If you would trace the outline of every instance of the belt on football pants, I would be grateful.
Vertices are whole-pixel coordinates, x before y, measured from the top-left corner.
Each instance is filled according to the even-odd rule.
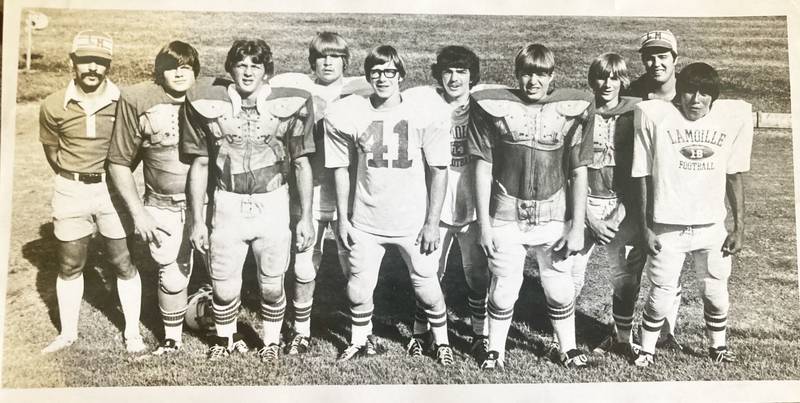
[[[58,170],[57,173],[58,175],[67,179],[81,182],[87,184],[92,184],[104,182],[106,177],[106,172],[98,173],[80,173],[63,170]]]
[[[150,191],[147,191],[144,196],[144,205],[169,209],[180,210],[186,208],[186,198],[185,194],[162,194]]]
[[[492,217],[499,220],[523,222],[533,225],[537,225],[547,223],[551,221],[564,221],[566,216],[566,199],[563,187],[549,198],[544,200],[529,200],[519,199],[515,197],[497,192],[492,196]]]

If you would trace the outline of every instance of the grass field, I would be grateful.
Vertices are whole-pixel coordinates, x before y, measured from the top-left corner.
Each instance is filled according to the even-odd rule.
[[[50,222],[51,176],[36,136],[38,107],[30,103],[64,84],[69,76],[67,39],[82,28],[81,18],[92,18],[96,27],[110,32],[117,39],[113,79],[125,84],[147,78],[151,60],[161,42],[180,37],[198,46],[207,75],[221,73],[222,58],[232,38],[258,33],[274,46],[278,71],[305,70],[305,43],[318,30],[333,28],[352,40],[355,61],[362,60],[366,49],[380,42],[396,43],[407,58],[410,72],[408,85],[427,83],[427,68],[437,47],[453,42],[452,32],[461,32],[464,25],[475,28],[458,36],[458,42],[471,45],[483,58],[484,81],[510,84],[509,62],[520,43],[533,39],[552,45],[559,57],[558,85],[584,87],[583,72],[593,56],[607,50],[620,50],[640,73],[633,38],[654,25],[667,25],[678,35],[686,60],[702,59],[724,68],[726,97],[741,97],[754,104],[757,111],[787,112],[789,106],[785,19],[670,19],[542,17],[509,18],[342,15],[276,15],[92,12],[89,17],[76,12],[45,10],[52,20],[48,30],[37,34],[36,72],[20,76],[17,119],[11,250],[7,289],[2,387],[16,388],[81,386],[467,383],[525,383],[736,380],[800,380],[800,340],[791,140],[790,132],[757,130],[751,170],[746,179],[747,235],[745,248],[735,260],[731,282],[730,340],[742,361],[736,365],[714,366],[703,355],[702,303],[692,271],[685,271],[683,300],[678,333],[694,353],[662,352],[657,366],[640,371],[617,356],[591,356],[592,368],[572,373],[553,364],[543,355],[550,331],[536,270],[529,264],[509,338],[507,372],[486,374],[465,354],[468,347],[464,280],[458,264],[451,264],[445,279],[452,342],[458,353],[455,366],[443,369],[430,360],[411,360],[404,353],[414,307],[409,281],[398,255],[391,253],[385,261],[376,294],[375,333],[388,352],[379,358],[335,364],[335,356],[347,343],[344,282],[335,259],[334,244],[327,244],[312,316],[313,350],[301,360],[292,357],[267,367],[251,355],[213,364],[204,360],[205,342],[201,335],[187,334],[182,354],[161,359],[135,360],[124,352],[121,337],[122,313],[118,310],[113,276],[102,268],[103,256],[96,252],[85,273],[86,287],[79,330],[82,338],[70,350],[44,357],[37,352],[57,334],[54,239]],[[578,345],[588,351],[604,338],[610,318],[610,290],[604,253],[597,253],[590,264],[586,286],[577,306]],[[142,243],[135,243],[133,251],[144,282],[142,326],[146,342],[154,346],[162,333],[155,295],[157,272]],[[251,345],[256,345],[256,300],[246,295],[239,325]],[[357,62],[347,72],[358,74]],[[244,292],[252,296],[252,281]]]
[[[537,40],[551,47],[556,55],[556,86],[588,89],[585,78],[589,63],[599,54],[610,51],[618,52],[627,59],[634,77],[643,72],[638,53],[638,36],[651,29],[670,28],[679,40],[679,66],[702,59],[720,69],[724,83],[723,97],[746,99],[754,105],[754,111],[789,112],[789,81],[786,19],[779,17],[740,18],[698,18],[548,17],[384,15],[200,13],[176,12],[144,12],[39,10],[50,16],[49,28],[35,34],[33,73],[20,75],[17,100],[36,101],[66,84],[70,73],[68,54],[72,36],[86,27],[85,21],[92,20],[92,28],[108,32],[115,40],[115,56],[111,77],[123,85],[149,79],[154,56],[162,45],[172,39],[182,39],[196,46],[201,56],[202,74],[224,74],[223,61],[233,39],[257,36],[265,39],[273,48],[276,72],[307,71],[307,44],[317,31],[335,30],[349,40],[354,53],[347,74],[358,75],[362,73],[362,62],[367,51],[376,45],[386,43],[395,45],[404,57],[409,74],[405,82],[407,87],[431,82],[429,68],[439,47],[455,43],[471,46],[481,58],[483,82],[513,84],[512,69],[514,56],[523,43]],[[24,29],[19,43],[24,44]]]

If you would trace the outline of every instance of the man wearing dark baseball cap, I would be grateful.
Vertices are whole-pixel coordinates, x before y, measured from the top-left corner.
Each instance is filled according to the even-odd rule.
[[[53,221],[57,247],[58,277],[55,281],[61,332],[41,353],[51,353],[70,346],[78,339],[78,320],[84,285],[82,274],[87,258],[90,239],[96,230],[100,233],[106,248],[106,255],[117,276],[117,290],[125,321],[124,338],[127,352],[138,352],[145,349],[138,327],[141,301],[141,283],[137,269],[131,261],[126,238],[132,227],[129,215],[117,211],[115,207],[124,205],[116,192],[111,191],[106,181],[105,167],[119,94],[119,88],[106,77],[112,59],[113,39],[106,34],[90,30],[80,32],[74,37],[70,54],[74,76],[65,88],[47,97],[40,108],[40,137],[48,163],[54,172]]]
[[[636,80],[632,82],[628,90],[623,95],[638,97],[644,100],[653,99],[660,99],[671,101],[675,95],[675,66],[677,58],[677,40],[670,30],[655,30],[647,32],[639,38],[641,59],[645,67],[645,73]]]

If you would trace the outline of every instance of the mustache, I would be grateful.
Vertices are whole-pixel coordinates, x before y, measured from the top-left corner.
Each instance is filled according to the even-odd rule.
[[[91,71],[89,72],[80,74],[80,77],[81,79],[89,77],[102,78],[103,76],[95,72],[91,72]]]

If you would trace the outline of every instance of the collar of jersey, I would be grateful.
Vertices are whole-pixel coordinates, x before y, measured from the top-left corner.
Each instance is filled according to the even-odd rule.
[[[271,93],[271,88],[268,84],[264,84],[256,95],[256,108],[260,116],[263,115],[267,112],[266,107],[266,103],[267,99]],[[242,98],[236,90],[235,84],[228,85],[227,90],[228,95],[231,101],[233,116],[237,116],[242,110]]]
[[[104,91],[96,99],[95,107],[93,111],[86,110],[86,113],[91,114],[118,100],[120,95],[120,90],[110,79],[106,78],[105,81],[106,83]],[[63,103],[63,109],[66,109],[70,101],[74,101],[78,103],[83,107],[87,105],[88,99],[78,88],[73,80],[70,80],[67,87]]]

